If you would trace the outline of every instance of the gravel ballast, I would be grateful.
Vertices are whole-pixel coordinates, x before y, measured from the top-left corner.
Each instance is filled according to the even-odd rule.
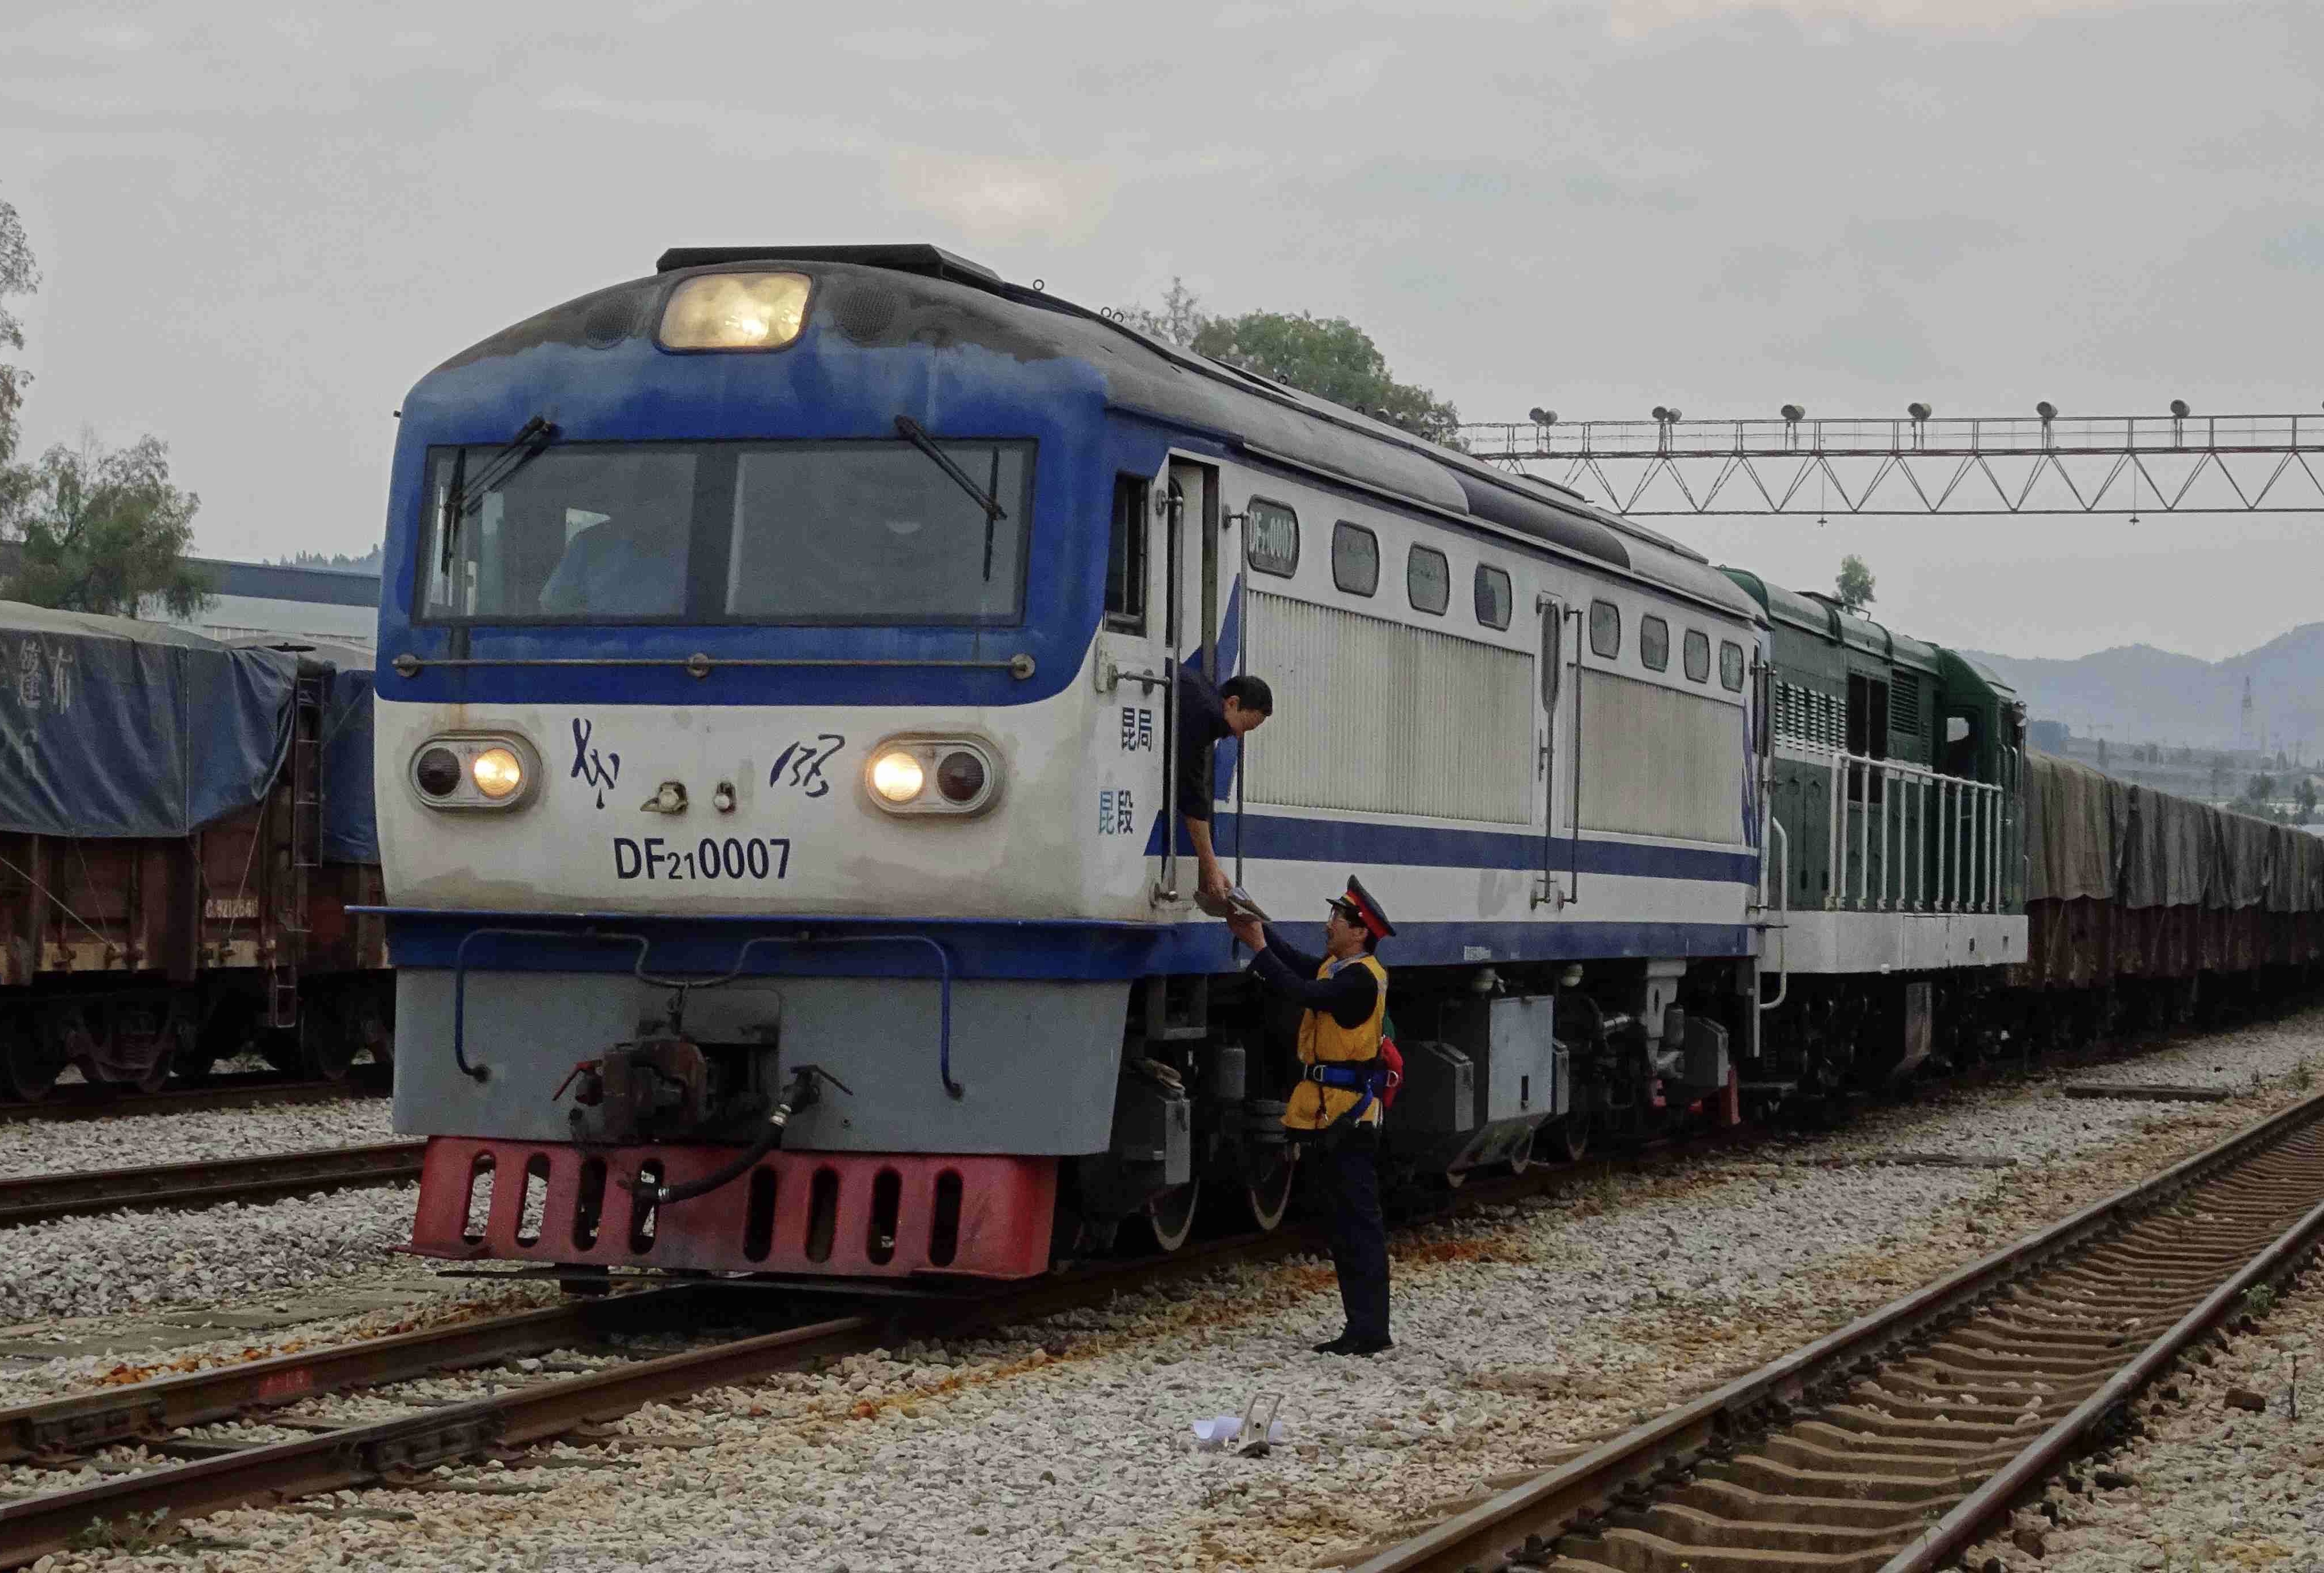
[[[0,1127],[0,1178],[74,1172],[251,1157],[281,1152],[373,1144],[394,1141],[388,1098],[351,1097],[317,1104],[284,1104],[83,1120],[25,1121]]]
[[[447,1467],[445,1477],[541,1486],[540,1495],[363,1493],[364,1517],[248,1510],[203,1521],[180,1555],[108,1556],[106,1565],[165,1568],[1294,1568],[1323,1565],[1414,1527],[1491,1476],[1543,1465],[1786,1349],[2147,1173],[2301,1095],[2282,1080],[2324,1050],[2324,1012],[2164,1051],[2186,1058],[2156,1078],[2192,1081],[2195,1059],[2243,1091],[2225,1105],[2069,1100],[2038,1086],[1882,1112],[1832,1138],[1562,1187],[1556,1195],[1406,1232],[1395,1242],[1397,1350],[1370,1362],[1312,1356],[1305,1347],[1340,1322],[1329,1265],[1313,1259],[1224,1272],[972,1342],[899,1349],[641,1412],[619,1423],[629,1435],[706,1438],[715,1445],[553,1468]],[[244,1221],[281,1210],[306,1217],[291,1254],[304,1270],[322,1235],[346,1243],[350,1260],[404,1235],[410,1197],[376,1191],[248,1210],[192,1251],[178,1241],[148,1276],[168,1291],[201,1259],[216,1271],[267,1238]],[[1282,1393],[1290,1440],[1262,1460],[1197,1448],[1190,1422],[1241,1410],[1255,1392]],[[2016,1161],[1994,1170],[1880,1163],[1896,1152],[1990,1155]],[[65,1220],[44,1264],[69,1254],[68,1234],[106,1220]]]

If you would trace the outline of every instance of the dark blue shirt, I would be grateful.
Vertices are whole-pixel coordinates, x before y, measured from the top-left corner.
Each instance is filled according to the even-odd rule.
[[[1176,742],[1177,807],[1185,818],[1207,822],[1213,818],[1213,763],[1214,744],[1231,734],[1217,689],[1196,670],[1181,667],[1178,679],[1179,732]]]

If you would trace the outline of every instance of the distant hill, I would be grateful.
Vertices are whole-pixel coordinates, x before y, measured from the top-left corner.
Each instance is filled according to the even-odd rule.
[[[2213,663],[2144,644],[2117,647],[2071,660],[2019,658],[1990,652],[1966,652],[2015,686],[2034,718],[2062,721],[2078,736],[2099,735],[2121,742],[2149,741],[2215,748],[2246,747],[2303,751],[2309,760],[2318,759],[2324,738],[2324,621],[2296,627],[2255,649]],[[2239,724],[2246,678],[2249,679],[2254,708],[2248,728]]]

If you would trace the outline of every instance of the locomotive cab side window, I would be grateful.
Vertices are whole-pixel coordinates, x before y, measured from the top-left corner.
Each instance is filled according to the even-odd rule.
[[[1659,671],[1667,670],[1669,652],[1669,629],[1666,620],[1658,616],[1648,615],[1641,618],[1638,648],[1641,662],[1649,670]]]
[[[1369,597],[1377,592],[1379,567],[1379,549],[1376,534],[1367,528],[1342,520],[1334,526],[1333,544],[1333,563],[1334,586],[1344,593]]]
[[[1248,560],[1253,570],[1288,578],[1296,573],[1299,557],[1299,525],[1295,511],[1286,505],[1255,497],[1248,504]]]
[[[1690,629],[1685,633],[1683,642],[1683,665],[1687,680],[1700,683],[1707,683],[1710,676],[1711,651],[1709,637],[1702,631]]]
[[[1148,588],[1148,504],[1150,484],[1140,477],[1119,476],[1116,482],[1108,555],[1104,610],[1106,628],[1139,634],[1146,631]]]
[[[1499,630],[1507,630],[1510,625],[1513,615],[1514,595],[1511,578],[1504,569],[1481,564],[1476,569],[1474,588],[1475,616],[1480,625]]]
[[[1614,659],[1619,656],[1621,641],[1621,616],[1618,607],[1608,601],[1597,600],[1591,603],[1589,614],[1589,639],[1592,654],[1604,659]]]
[[[1740,691],[1744,686],[1745,668],[1744,653],[1740,645],[1732,642],[1722,641],[1720,649],[1720,671],[1721,686],[1730,691]]]
[[[1407,590],[1409,603],[1414,609],[1433,615],[1443,615],[1450,604],[1450,574],[1448,560],[1443,552],[1426,547],[1416,545],[1410,548],[1407,560]]]

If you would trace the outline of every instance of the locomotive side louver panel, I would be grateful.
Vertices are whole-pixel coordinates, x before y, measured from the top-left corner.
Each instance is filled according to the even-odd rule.
[[[1743,840],[1737,773],[1745,751],[1741,707],[1618,675],[1590,670],[1582,674],[1582,821],[1584,828],[1727,844]]]
[[[1256,592],[1250,597],[1248,671],[1265,677],[1280,697],[1275,715],[1251,743],[1245,778],[1246,802],[1522,825],[1531,817],[1535,735],[1534,656],[1345,610]],[[1362,681],[1332,680],[1334,671],[1366,673]]]

